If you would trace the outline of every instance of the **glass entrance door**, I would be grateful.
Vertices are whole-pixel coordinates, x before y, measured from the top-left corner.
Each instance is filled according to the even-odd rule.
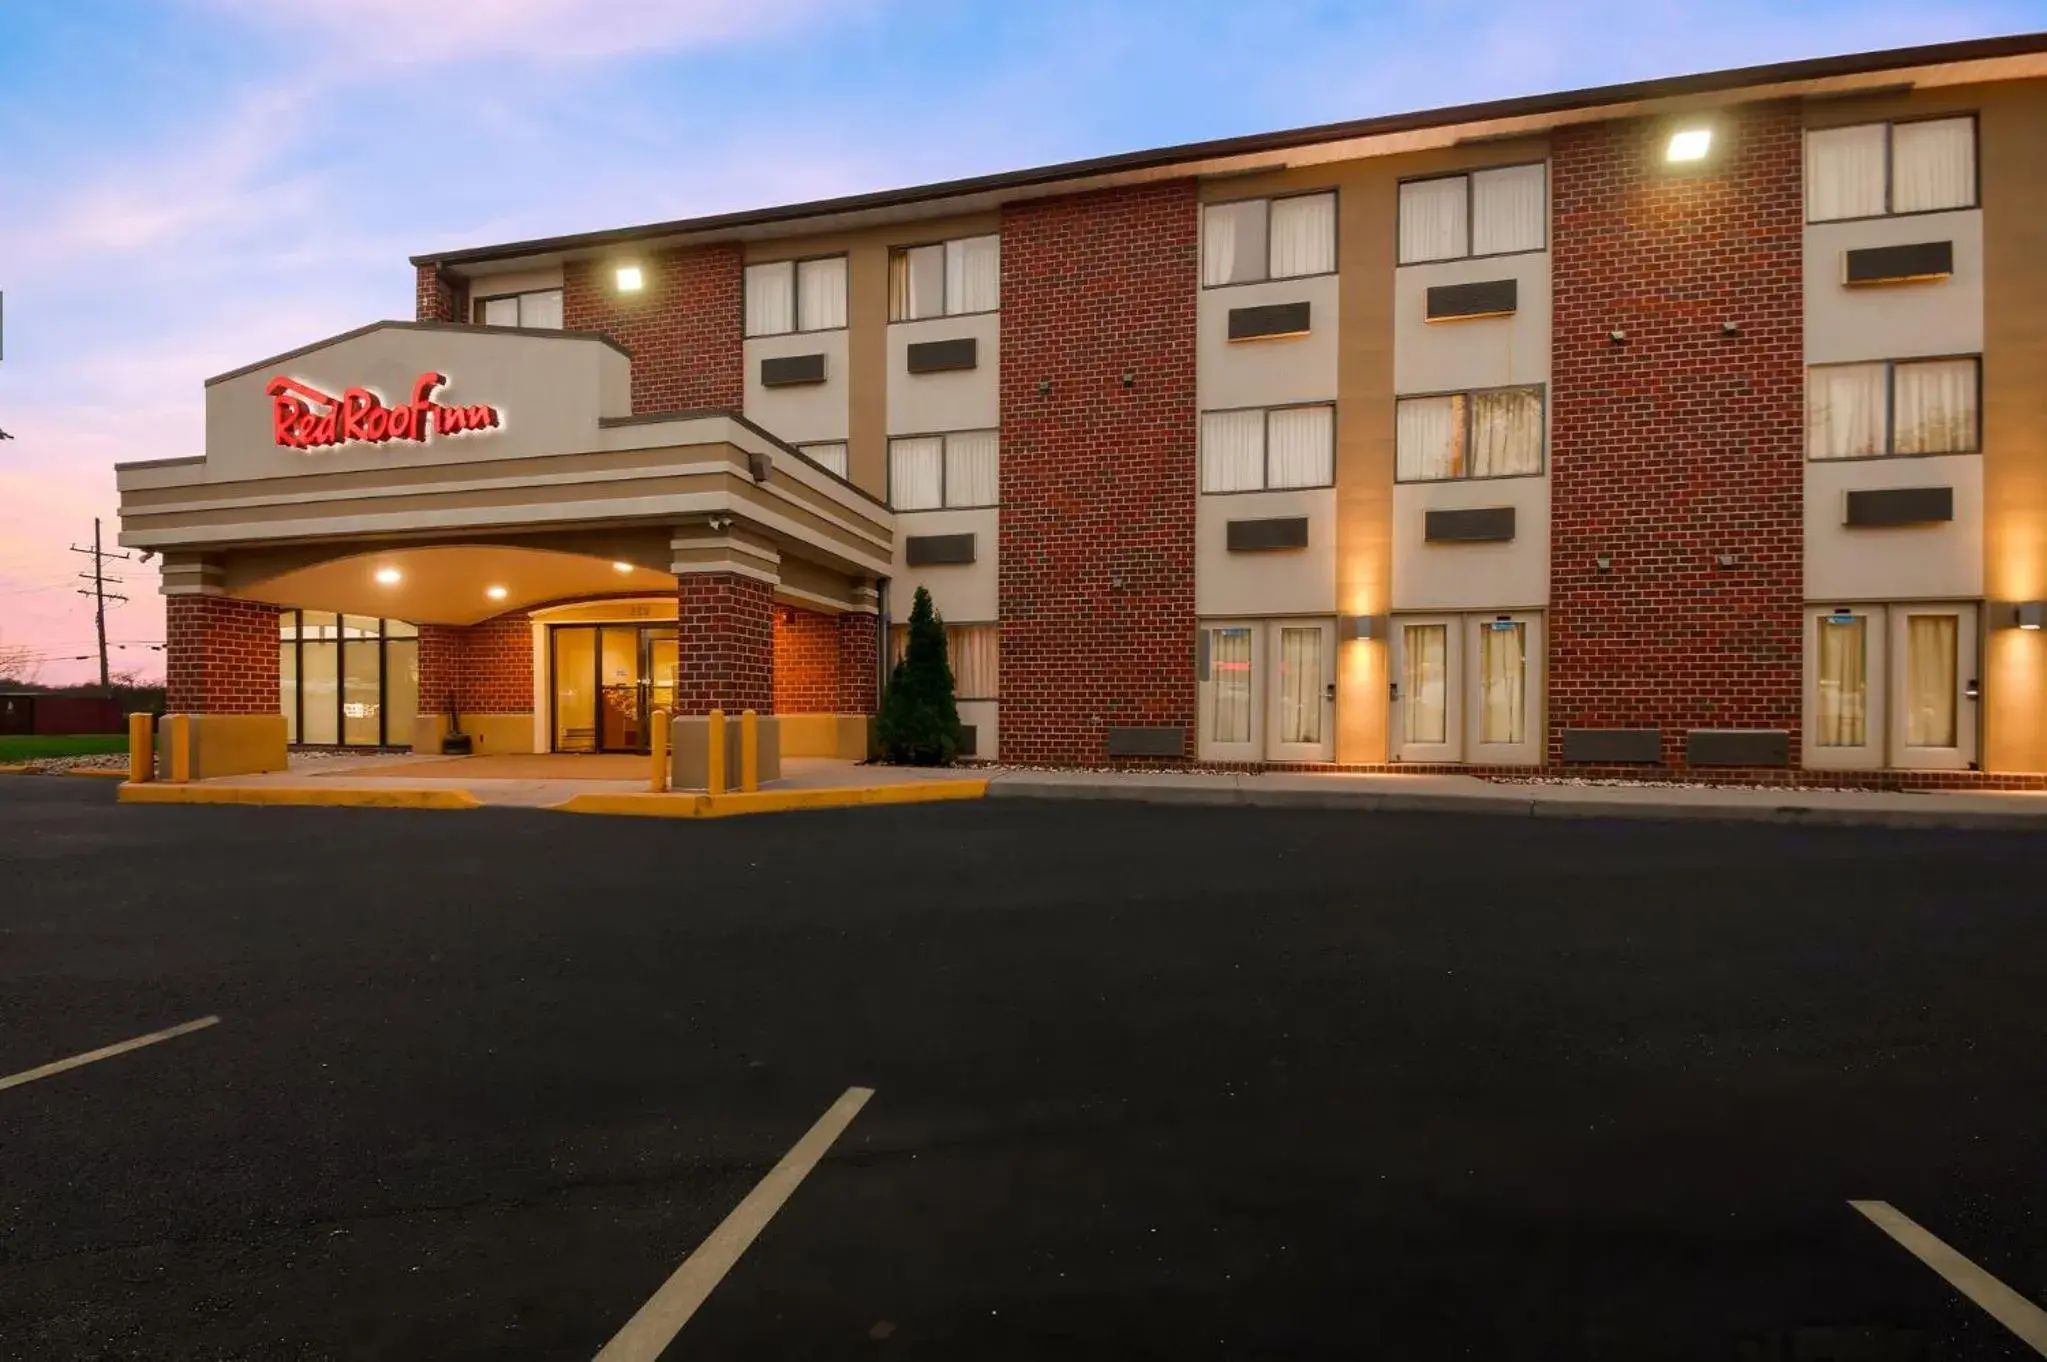
[[[560,625],[550,629],[553,702],[553,749],[564,752],[644,752],[650,748],[650,715],[655,708],[673,709],[679,663],[677,633],[673,626],[613,625]]]

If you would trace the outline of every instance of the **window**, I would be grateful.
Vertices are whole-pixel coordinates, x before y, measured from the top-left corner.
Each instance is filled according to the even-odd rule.
[[[1868,648],[1866,616],[1844,612],[1820,618],[1817,625],[1816,690],[1817,708],[1815,723],[1817,746],[1863,748],[1868,742]]]
[[[1000,235],[984,235],[892,251],[889,276],[890,322],[995,311],[1000,308]]]
[[[375,746],[410,746],[418,698],[418,628],[401,621],[326,612],[286,610],[279,615],[280,708],[287,720],[287,740],[294,743]]]
[[[1536,163],[1405,182],[1400,186],[1398,216],[1398,263],[1404,264],[1541,250],[1545,247],[1548,210],[1545,165]]]
[[[1806,191],[1807,221],[1819,222],[1976,207],[1976,124],[1972,116],[1892,123],[1876,123],[1812,131],[1806,134]]]
[[[1544,439],[1543,390],[1537,386],[1399,399],[1396,412],[1397,480],[1407,482],[1534,475],[1542,472]]]
[[[752,337],[837,329],[846,326],[847,263],[844,255],[751,265],[745,269],[745,336]]]
[[[1808,457],[1814,459],[1840,459],[1979,451],[1979,359],[1960,358],[1816,366],[1808,370]]]
[[[949,665],[954,673],[956,698],[963,701],[999,699],[1000,625],[995,623],[949,625],[945,627]],[[894,624],[890,632],[890,671],[902,660],[907,638],[907,624]]]
[[[996,506],[999,496],[998,432],[978,431],[892,439],[889,444],[890,503],[895,510],[906,511]]]
[[[1336,267],[1336,196],[1333,191],[1271,199],[1257,199],[1208,205],[1204,210],[1202,244],[1204,287],[1332,273]]]
[[[480,325],[550,329],[561,329],[563,325],[563,289],[553,288],[477,298],[473,304],[473,320]]]
[[[843,479],[847,476],[848,447],[845,441],[810,443],[796,446],[802,453]]]
[[[1202,492],[1214,493],[1331,486],[1333,479],[1334,408],[1328,404],[1305,406],[1204,412],[1200,430]]]

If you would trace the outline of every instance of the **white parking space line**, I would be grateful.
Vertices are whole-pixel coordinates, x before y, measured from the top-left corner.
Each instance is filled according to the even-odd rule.
[[[729,1214],[597,1355],[596,1362],[654,1362],[871,1098],[874,1090],[855,1086],[847,1090]]]
[[[1885,1201],[1852,1201],[1848,1203],[2043,1357],[2047,1357],[2047,1314]]]
[[[0,1090],[15,1087],[214,1026],[220,1022],[219,1016],[206,1016],[173,1027],[143,1035],[4,1077],[0,1077]]]

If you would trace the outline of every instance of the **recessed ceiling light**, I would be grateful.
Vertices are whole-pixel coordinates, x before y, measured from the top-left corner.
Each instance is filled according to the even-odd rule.
[[[492,585],[486,589],[486,596],[493,600],[504,600],[508,594],[507,588],[501,585]]]
[[[398,584],[402,579],[403,573],[395,567],[385,567],[377,570],[374,575],[377,582],[387,586]]]
[[[1667,146],[1666,159],[1670,162],[1692,162],[1702,160],[1707,156],[1711,148],[1712,132],[1710,128],[1693,128],[1678,131],[1672,135]]]
[[[616,272],[616,283],[619,291],[639,291],[643,285],[642,269],[636,265],[619,266]]]
[[[612,564],[614,570],[622,574],[631,572],[634,566],[628,562],[617,561]]]

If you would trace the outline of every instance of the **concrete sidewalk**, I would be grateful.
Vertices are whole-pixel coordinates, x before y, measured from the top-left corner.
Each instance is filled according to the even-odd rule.
[[[1007,771],[992,777],[988,798],[1111,800],[1163,803],[1395,811],[1486,813],[1523,817],[1673,819],[1912,827],[1999,828],[2047,831],[2047,793],[1885,793],[1857,791],[1604,785],[1503,784],[1465,776],[1312,773],[1108,772]]]

